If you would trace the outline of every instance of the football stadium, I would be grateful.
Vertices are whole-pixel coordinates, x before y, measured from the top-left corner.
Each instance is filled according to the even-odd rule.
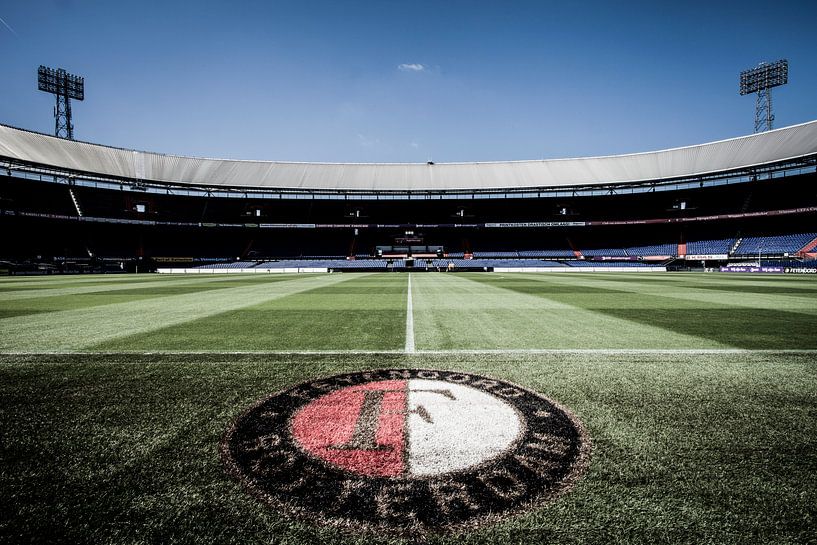
[[[0,281],[4,444],[5,536],[13,541],[59,536],[66,541],[211,542],[418,539],[488,542],[806,542],[812,538],[815,495],[815,367],[817,315],[815,276],[817,121],[722,142],[640,155],[543,162],[465,164],[337,165],[215,161],[129,151],[0,127],[3,252],[9,275]],[[478,393],[504,406],[510,424],[491,414],[452,417],[444,441],[429,435],[425,454],[400,443],[413,471],[426,466],[438,485],[423,496],[394,460],[338,461],[325,445],[307,460],[281,459],[270,469],[242,456],[241,447],[281,452],[273,442],[247,445],[249,433],[269,435],[253,420],[232,444],[224,432],[242,411],[264,397],[302,383],[326,396],[352,387],[346,412],[301,416],[332,426],[359,422],[367,402],[375,408],[373,430],[383,430],[387,391],[374,398],[354,389],[363,382],[432,385],[419,391],[451,392],[442,373],[495,385],[482,391],[458,384],[457,400]],[[511,407],[495,395],[506,383],[566,406],[581,424],[565,460],[510,473],[493,469],[506,447],[556,457],[554,446],[502,437],[502,430],[530,422],[537,410]],[[422,411],[396,423],[409,446],[442,400],[404,395],[403,406]],[[355,444],[355,427],[342,436],[325,431],[316,439],[352,445],[358,456],[388,448],[380,432]],[[349,471],[358,480],[380,484],[348,499],[341,484]],[[462,470],[437,468],[434,455]],[[543,466],[570,472],[538,476]],[[313,391],[301,401],[321,404]],[[298,412],[280,428],[296,425]]]
[[[749,134],[676,148],[578,158],[468,162],[302,162],[220,159],[146,151],[73,138],[69,98],[83,100],[82,78],[40,66],[40,89],[57,95],[55,136],[0,121],[0,507],[0,543],[576,543],[814,544],[817,507],[817,120]]]

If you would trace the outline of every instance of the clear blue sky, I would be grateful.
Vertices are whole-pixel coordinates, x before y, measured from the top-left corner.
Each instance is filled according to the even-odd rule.
[[[687,145],[747,134],[753,130],[754,98],[738,96],[738,73],[764,60],[790,59],[790,84],[773,92],[777,127],[817,119],[817,1],[780,1],[582,2],[446,0],[428,1],[234,1],[0,0],[0,65],[2,72],[0,123],[53,133],[53,97],[36,90],[36,69],[41,63],[86,77],[86,102],[73,102],[76,139],[164,153],[229,158],[338,162],[511,160],[615,154]]]

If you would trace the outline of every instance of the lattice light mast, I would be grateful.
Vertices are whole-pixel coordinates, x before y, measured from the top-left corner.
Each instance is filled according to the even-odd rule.
[[[774,114],[772,108],[772,96],[771,89],[788,83],[788,62],[785,58],[771,63],[762,62],[755,68],[740,72],[740,95],[757,93],[755,117],[754,132],[761,132],[773,129]]]
[[[56,104],[54,109],[55,125],[55,136],[73,140],[73,127],[71,109],[71,99],[84,101],[84,78],[67,73],[63,68],[55,69],[47,67],[41,65],[38,69],[38,89],[56,95]]]

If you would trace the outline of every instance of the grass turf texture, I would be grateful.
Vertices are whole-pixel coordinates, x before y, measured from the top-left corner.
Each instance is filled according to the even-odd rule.
[[[0,351],[175,351],[364,350],[400,350],[405,342],[407,276],[398,274],[338,275],[226,275],[36,278],[0,279]],[[418,350],[474,349],[703,348],[787,349],[817,349],[817,282],[807,277],[749,277],[683,274],[640,275],[616,274],[485,275],[414,274],[412,291],[415,343]]]
[[[0,280],[0,542],[179,543],[345,542],[383,540],[371,535],[352,536],[290,520],[256,502],[223,473],[216,446],[232,418],[262,396],[316,376],[383,367],[431,367],[492,375],[540,392],[568,406],[585,423],[594,443],[590,469],[574,490],[547,507],[471,533],[431,539],[436,542],[524,543],[535,540],[568,543],[813,543],[817,509],[817,353],[672,352],[676,349],[817,349],[817,283],[812,278],[705,275],[480,275],[412,274],[413,315],[417,350],[488,349],[497,353],[265,354],[266,350],[402,350],[405,339],[407,275],[365,275],[14,278]],[[657,353],[514,353],[509,350],[528,349],[667,349]],[[193,351],[260,351],[252,354],[184,354]]]

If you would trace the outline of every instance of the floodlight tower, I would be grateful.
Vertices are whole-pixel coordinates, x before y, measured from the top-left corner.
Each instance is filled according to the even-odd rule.
[[[772,98],[771,89],[788,83],[788,62],[785,58],[771,63],[762,62],[755,68],[740,72],[740,96],[757,92],[754,132],[762,132],[773,129],[774,116],[772,109]]]
[[[64,69],[53,69],[41,65],[38,69],[38,89],[56,95],[56,105],[54,110],[55,124],[55,136],[73,140],[73,128],[71,110],[71,99],[84,101],[84,78],[67,73]]]

